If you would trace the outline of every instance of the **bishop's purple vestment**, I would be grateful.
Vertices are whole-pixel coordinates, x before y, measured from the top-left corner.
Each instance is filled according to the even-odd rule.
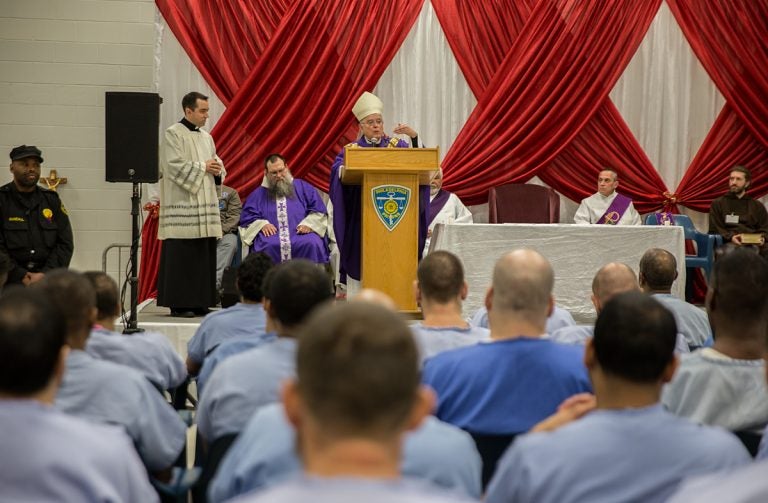
[[[333,206],[333,223],[336,241],[340,252],[340,274],[342,278],[350,277],[356,280],[360,280],[361,258],[361,187],[357,185],[347,185],[342,183],[339,177],[339,171],[345,158],[343,149],[337,156],[332,166],[329,195]],[[425,242],[428,226],[427,218],[428,214],[430,190],[430,185],[421,185],[419,192],[419,260]],[[378,146],[369,145],[364,137],[359,138],[355,143],[361,147],[374,148],[384,148],[390,143],[390,138],[385,136],[380,141]],[[408,148],[412,146],[403,140],[398,140],[396,148]]]

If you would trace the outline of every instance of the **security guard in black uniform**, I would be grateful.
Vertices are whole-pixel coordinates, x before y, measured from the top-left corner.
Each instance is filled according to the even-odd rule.
[[[10,152],[11,163],[10,168],[14,180],[0,188],[0,221],[2,225],[0,232],[0,249],[6,252],[12,259],[14,265],[8,275],[8,284],[21,283],[27,285],[43,278],[44,272],[55,268],[68,267],[73,253],[73,236],[68,215],[57,193],[38,186],[43,159],[40,150],[34,146],[21,145]]]

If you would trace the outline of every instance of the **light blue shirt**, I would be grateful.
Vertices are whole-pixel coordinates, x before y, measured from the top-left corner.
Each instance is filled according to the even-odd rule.
[[[614,410],[597,410],[553,432],[529,434],[519,437],[501,459],[487,492],[486,503],[525,501],[541,503],[555,502],[562,503],[587,501],[591,503],[626,501],[650,503],[666,501],[685,477],[738,467],[749,463],[751,458],[736,436],[720,429],[698,425],[664,411],[661,404],[645,408]]]
[[[745,430],[762,430],[768,423],[768,393],[765,380],[765,363],[763,359],[753,360],[738,360],[727,357],[711,348],[703,348],[683,357],[671,382],[664,386],[662,394],[662,402],[673,413],[700,423],[720,426],[732,431]]]
[[[553,312],[548,318],[546,324],[546,332],[551,333],[560,328],[567,326],[575,325],[576,323],[570,312],[558,306],[554,306]],[[487,309],[483,306],[478,309],[472,317],[470,321],[470,324],[478,327],[489,328],[488,321],[488,316]]]
[[[759,449],[755,459],[759,460],[768,460],[768,438],[765,433],[768,433],[768,426],[764,431],[759,445]]]
[[[278,335],[274,332],[270,332],[261,336],[230,340],[226,340],[213,349],[205,359],[197,377],[197,383],[198,395],[201,395],[206,383],[217,366],[223,361],[234,355],[241,353],[259,346],[267,342],[273,341]]]
[[[719,473],[693,478],[682,483],[680,488],[667,503],[721,503],[725,502],[732,503],[760,503],[768,501],[768,461],[761,461],[728,473]]]
[[[34,400],[4,400],[0,401],[0,423],[2,430],[0,437],[0,500],[7,502],[55,501],[66,502],[158,502],[157,494],[150,484],[146,473],[129,439],[119,427],[94,424],[64,414],[54,408]]]
[[[549,334],[548,338],[553,341],[564,344],[570,344],[585,345],[587,340],[594,336],[594,325],[575,325],[563,327]],[[676,336],[675,349],[675,353],[680,354],[690,353],[690,349],[682,333],[678,332]]]
[[[99,327],[92,330],[86,345],[86,352],[97,358],[110,361],[131,367],[139,371],[160,389],[166,389],[173,388],[181,384],[187,377],[187,370],[184,362],[165,336],[159,333],[145,332],[130,334],[122,334]]]
[[[562,327],[548,334],[548,338],[553,341],[564,344],[572,344],[585,345],[587,340],[594,336],[594,325],[572,325],[568,326]]]
[[[392,503],[457,503],[473,501],[454,494],[448,493],[423,482],[406,479],[388,480],[338,477],[326,478],[302,476],[267,490],[243,496],[231,501],[235,502],[270,503]]]
[[[225,434],[239,433],[257,409],[262,406],[279,401],[279,393],[283,381],[295,376],[296,341],[292,338],[279,337],[274,340],[255,348],[233,356],[221,363],[212,374],[199,401],[197,415],[198,431],[202,437],[211,443]]]
[[[683,335],[690,348],[704,347],[707,341],[712,338],[712,332],[706,312],[701,309],[670,294],[653,294],[653,298],[663,304],[673,315],[676,321],[678,331]]]
[[[443,328],[429,327],[425,327],[420,321],[411,325],[411,329],[414,335],[419,351],[422,362],[431,357],[441,352],[460,347],[471,345],[483,341],[490,341],[490,334],[488,328],[478,327],[470,325],[466,328],[452,327]]]
[[[262,407],[253,416],[223,459],[209,490],[209,501],[220,502],[250,491],[270,487],[294,476],[302,471],[302,465],[297,453],[294,430],[285,417],[282,405],[277,403]],[[401,474],[405,476],[429,481],[438,486],[477,498],[481,497],[481,482],[480,478],[482,463],[471,436],[460,429],[442,422],[433,417],[428,417],[418,429],[406,435],[402,455]]]
[[[138,371],[112,362],[96,359],[84,351],[72,350],[67,357],[66,370],[55,400],[55,407],[66,413],[100,423],[121,425],[134,443],[140,456],[149,470],[154,471],[171,466],[186,444],[186,425],[158,390]]]
[[[262,304],[248,304],[240,302],[228,308],[208,314],[203,320],[193,337],[189,340],[187,351],[189,359],[198,363],[202,363],[206,356],[223,341],[231,339],[239,339],[262,335],[266,329],[266,314]]]

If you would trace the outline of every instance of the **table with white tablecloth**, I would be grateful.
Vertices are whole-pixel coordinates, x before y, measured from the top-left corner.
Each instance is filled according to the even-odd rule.
[[[594,323],[595,313],[590,298],[592,280],[598,269],[609,262],[623,262],[638,272],[640,258],[648,248],[664,248],[677,258],[678,276],[671,293],[684,299],[686,271],[685,266],[685,246],[683,228],[675,226],[628,226],[545,224],[450,224],[436,226],[432,239],[431,250],[443,249],[455,253],[463,262],[470,293],[464,304],[464,316],[470,316],[483,304],[486,291],[490,283],[494,264],[501,255],[516,248],[530,248],[539,252],[549,260],[555,272],[554,294],[557,305],[568,310],[579,323]]]

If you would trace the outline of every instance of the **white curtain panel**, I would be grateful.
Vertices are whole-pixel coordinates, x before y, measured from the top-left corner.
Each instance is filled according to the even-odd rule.
[[[466,81],[450,48],[430,2],[425,0],[424,6],[414,27],[373,91],[385,104],[385,127],[390,133],[395,124],[399,122],[410,124],[419,134],[420,141],[427,147],[439,147],[442,160],[474,108],[477,102]]]

